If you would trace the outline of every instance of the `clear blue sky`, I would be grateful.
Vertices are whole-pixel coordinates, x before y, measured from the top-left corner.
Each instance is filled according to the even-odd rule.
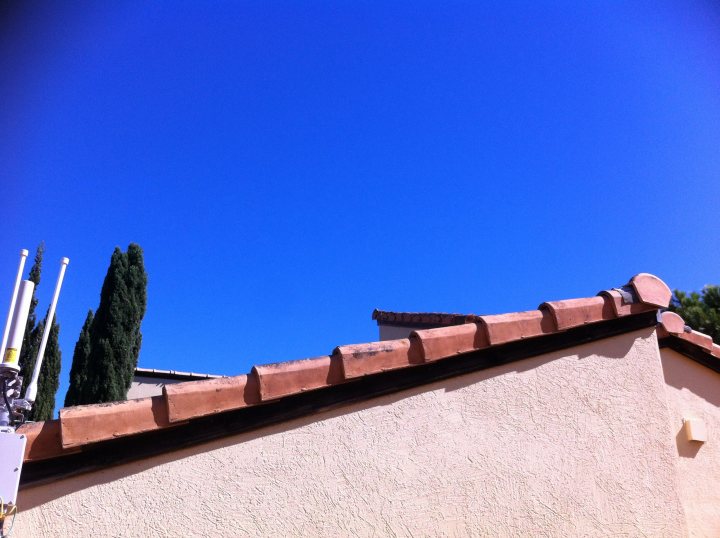
[[[113,247],[135,242],[143,246],[150,285],[139,366],[227,374],[245,373],[254,364],[329,354],[335,345],[375,340],[378,332],[370,317],[373,308],[483,314],[532,309],[542,301],[588,295],[621,284],[638,271],[655,272],[673,288],[694,289],[720,281],[720,9],[711,2],[565,2],[426,3],[408,2],[181,2],[5,3],[0,10],[0,313],[5,317],[19,250],[47,242],[39,310],[47,308],[61,255],[71,259],[58,309],[63,357],[60,402],[65,392],[73,349],[88,308],[95,309]]]

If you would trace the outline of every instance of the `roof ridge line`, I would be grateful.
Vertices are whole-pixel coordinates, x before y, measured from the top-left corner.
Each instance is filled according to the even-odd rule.
[[[206,379],[165,385],[161,396],[101,404],[94,404],[60,409],[60,419],[24,426],[23,431],[28,437],[26,460],[39,460],[75,451],[86,445],[182,424],[192,419],[261,404],[295,394],[341,384],[366,376],[403,368],[408,368],[511,342],[563,332],[572,328],[668,307],[671,296],[670,290],[662,280],[648,273],[641,273],[634,276],[625,287],[633,293],[622,293],[616,289],[600,291],[595,297],[544,302],[536,310],[481,316],[471,323],[413,331],[408,338],[339,346],[330,355],[254,366],[249,373],[237,376]]]

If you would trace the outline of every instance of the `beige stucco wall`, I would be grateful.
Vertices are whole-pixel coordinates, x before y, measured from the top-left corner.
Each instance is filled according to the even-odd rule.
[[[669,349],[662,349],[661,354],[671,412],[670,417],[672,431],[675,435],[678,472],[678,489],[692,536],[720,537],[720,375],[676,352]],[[707,429],[708,439],[705,443],[688,441],[682,419],[693,418],[704,420]]]
[[[379,333],[379,339],[382,341],[388,340],[408,338],[411,332],[415,330],[425,329],[429,328],[426,326],[408,327],[404,326],[384,325],[378,325]]]
[[[21,491],[16,536],[544,536],[681,536],[687,533],[682,505],[676,492],[676,452],[655,334],[649,329],[440,382],[162,456]]]
[[[176,382],[172,380],[166,380],[135,375],[128,391],[127,399],[134,399],[161,395],[162,393],[163,385]]]

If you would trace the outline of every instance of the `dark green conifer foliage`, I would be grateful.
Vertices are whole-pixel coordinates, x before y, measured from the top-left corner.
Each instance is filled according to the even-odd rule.
[[[43,360],[38,379],[38,390],[36,399],[28,418],[34,421],[52,420],[55,406],[55,396],[59,386],[59,380],[61,365],[61,352],[58,341],[60,327],[54,319],[47,341]],[[47,321],[47,314],[45,319],[37,326],[40,341]],[[29,385],[31,373],[24,383]]]
[[[714,285],[707,285],[700,294],[696,292],[687,293],[676,289],[669,309],[679,314],[689,326],[696,330],[712,337],[715,343],[720,343],[720,286]]]
[[[44,242],[41,242],[37,248],[33,265],[31,268],[28,279],[35,284],[24,334],[22,347],[19,359],[20,373],[24,380],[22,384],[26,387],[29,382],[33,372],[34,366],[42,335],[42,329],[36,326],[36,317],[35,312],[38,302],[36,294],[41,278],[42,262],[44,250]]]
[[[90,328],[94,318],[93,311],[89,310],[85,321],[81,330],[79,338],[75,346],[70,374],[70,384],[65,399],[64,405],[67,407],[80,404],[83,399],[81,394],[82,390],[86,386],[88,371],[88,360],[90,352]]]
[[[146,307],[146,292],[147,278],[144,267],[142,249],[136,244],[130,244],[126,254],[117,247],[112,255],[109,268],[102,287],[100,304],[96,311],[90,329],[90,349],[87,361],[87,375],[85,384],[80,391],[78,404],[100,403],[126,399],[137,363],[142,338],[140,328]]]

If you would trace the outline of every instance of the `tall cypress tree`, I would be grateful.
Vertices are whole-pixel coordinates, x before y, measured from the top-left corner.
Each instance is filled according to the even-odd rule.
[[[85,321],[82,327],[80,335],[75,347],[72,361],[72,365],[70,373],[70,384],[65,399],[64,405],[67,407],[80,404],[83,401],[82,392],[87,383],[88,367],[88,360],[90,352],[90,330],[94,317],[93,311],[89,310]]]
[[[130,244],[125,254],[117,246],[111,258],[110,265],[102,287],[100,303],[89,327],[89,350],[84,371],[80,362],[73,366],[78,379],[85,379],[84,383],[73,390],[72,399],[74,404],[85,404],[124,400],[130,387],[137,362],[142,339],[140,328],[146,307],[146,293],[147,277],[144,266],[142,249],[136,244]],[[86,349],[86,345],[79,340],[76,348]],[[77,359],[82,360],[82,352]]]
[[[55,403],[55,396],[59,386],[59,380],[61,365],[61,352],[58,340],[60,327],[54,319],[47,341],[42,364],[38,378],[38,390],[35,402],[28,418],[35,421],[49,420],[53,418]],[[45,319],[38,324],[37,331],[41,339],[42,333],[47,323],[47,314]],[[25,383],[29,384],[30,376]]]

